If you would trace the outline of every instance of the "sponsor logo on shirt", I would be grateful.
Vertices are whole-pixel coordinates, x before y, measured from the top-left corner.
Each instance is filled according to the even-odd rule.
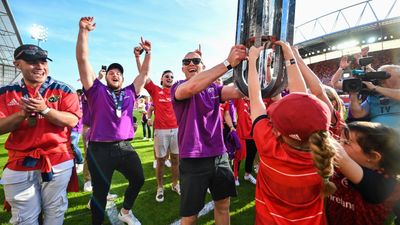
[[[56,95],[52,96],[49,98],[48,97],[48,101],[52,103],[57,102],[60,98],[60,96],[54,96]]]
[[[7,106],[18,106],[19,104],[17,100],[16,99],[12,99],[8,104],[7,102]]]
[[[346,201],[339,197],[333,196],[335,195],[330,195],[329,198],[329,200],[339,204],[343,206],[342,207],[349,209],[353,211],[355,210],[355,206],[354,203],[353,203]]]

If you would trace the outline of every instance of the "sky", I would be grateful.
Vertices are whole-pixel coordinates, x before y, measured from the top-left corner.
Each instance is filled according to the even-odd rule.
[[[7,0],[12,12],[24,44],[37,44],[36,40],[32,39],[29,31],[33,24],[38,24],[47,28],[48,38],[46,42],[40,42],[40,46],[49,51],[49,56],[54,62],[49,62],[50,76],[67,83],[76,88],[81,88],[75,54],[76,41],[79,28],[79,19],[84,16],[95,16],[96,29],[89,34],[89,60],[95,72],[99,71],[102,65],[108,65],[114,62],[122,64],[124,68],[125,85],[130,84],[138,73],[133,54],[133,48],[139,44],[140,36],[152,42],[152,59],[150,73],[150,77],[155,83],[159,82],[162,71],[169,69],[173,71],[176,79],[184,79],[184,75],[181,71],[181,60],[187,52],[195,50],[201,44],[203,55],[203,60],[207,68],[211,68],[226,59],[230,49],[235,43],[237,0],[115,0],[111,1],[101,0]],[[303,23],[325,14],[364,1],[356,0],[296,0],[296,7],[295,26]],[[390,5],[394,0],[373,0],[371,4]]]

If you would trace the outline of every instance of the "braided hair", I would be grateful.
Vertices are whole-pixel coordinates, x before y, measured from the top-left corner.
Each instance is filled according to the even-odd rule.
[[[334,157],[336,154],[336,150],[332,142],[332,138],[330,135],[329,131],[319,131],[314,133],[309,137],[310,147],[312,151],[314,164],[318,170],[318,174],[323,178],[323,184],[322,195],[327,196],[332,194],[336,191],[336,187],[334,183],[329,180],[329,177],[333,175],[334,171]]]

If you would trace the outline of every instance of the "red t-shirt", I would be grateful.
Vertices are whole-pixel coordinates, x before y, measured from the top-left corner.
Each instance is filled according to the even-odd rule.
[[[154,129],[169,129],[178,128],[177,122],[171,101],[170,88],[161,88],[150,81],[144,87],[149,93],[152,98],[154,106]]]
[[[40,169],[44,170],[43,166],[45,160],[44,156],[49,159],[50,165],[56,165],[60,163],[74,158],[70,142],[70,136],[71,128],[58,126],[51,123],[38,113],[35,126],[30,126],[26,118],[17,129],[11,132],[4,146],[8,151],[8,157],[7,167],[14,170],[21,171]],[[80,119],[81,113],[79,105],[78,95],[72,91],[70,87],[60,82],[54,80],[49,77],[47,81],[49,85],[43,97],[50,108],[60,111],[69,112],[75,115]],[[0,118],[5,118],[19,111],[19,102],[23,94],[21,84],[18,83],[0,88]],[[29,155],[32,156],[40,157],[38,164],[32,168],[23,166],[22,164],[24,157]],[[36,94],[39,88],[35,89],[27,87],[30,97],[36,96]]]
[[[240,98],[241,99],[236,99],[232,100],[236,108],[237,114],[237,124],[236,131],[239,138],[244,139],[253,139],[250,134],[252,125],[252,122],[250,116],[250,103]]]
[[[225,102],[220,104],[220,113],[222,126],[224,124],[225,120],[224,115],[226,111],[229,111],[229,102],[227,101]]]
[[[370,203],[365,200],[360,191],[359,191],[351,185],[349,180],[341,173],[337,170],[330,180],[334,182],[337,188],[336,192],[328,197],[326,209],[329,223],[331,225],[383,225],[393,209],[395,202],[397,202],[399,198],[399,184],[387,198],[387,199],[380,203]],[[364,177],[368,175],[364,169]],[[379,182],[379,185],[384,186],[383,182]],[[371,190],[376,189],[370,185]]]
[[[322,180],[318,174],[313,162],[311,153],[299,151],[292,148],[286,144],[277,140],[273,133],[272,126],[265,114],[256,119],[253,126],[253,137],[257,147],[260,157],[260,164],[256,187],[256,224],[284,224],[303,225],[307,224],[312,225],[322,225],[326,224],[324,212],[324,201],[321,196]]]

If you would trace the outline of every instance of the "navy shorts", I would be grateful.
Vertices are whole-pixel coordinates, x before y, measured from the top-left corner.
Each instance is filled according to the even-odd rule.
[[[214,201],[222,200],[228,197],[236,197],[237,195],[233,173],[229,164],[228,154],[226,153],[220,156],[201,158],[186,158],[180,159],[180,166],[179,164],[180,174],[181,200],[180,207],[180,215],[183,217],[193,216],[198,214],[204,206],[207,189],[209,188]]]

